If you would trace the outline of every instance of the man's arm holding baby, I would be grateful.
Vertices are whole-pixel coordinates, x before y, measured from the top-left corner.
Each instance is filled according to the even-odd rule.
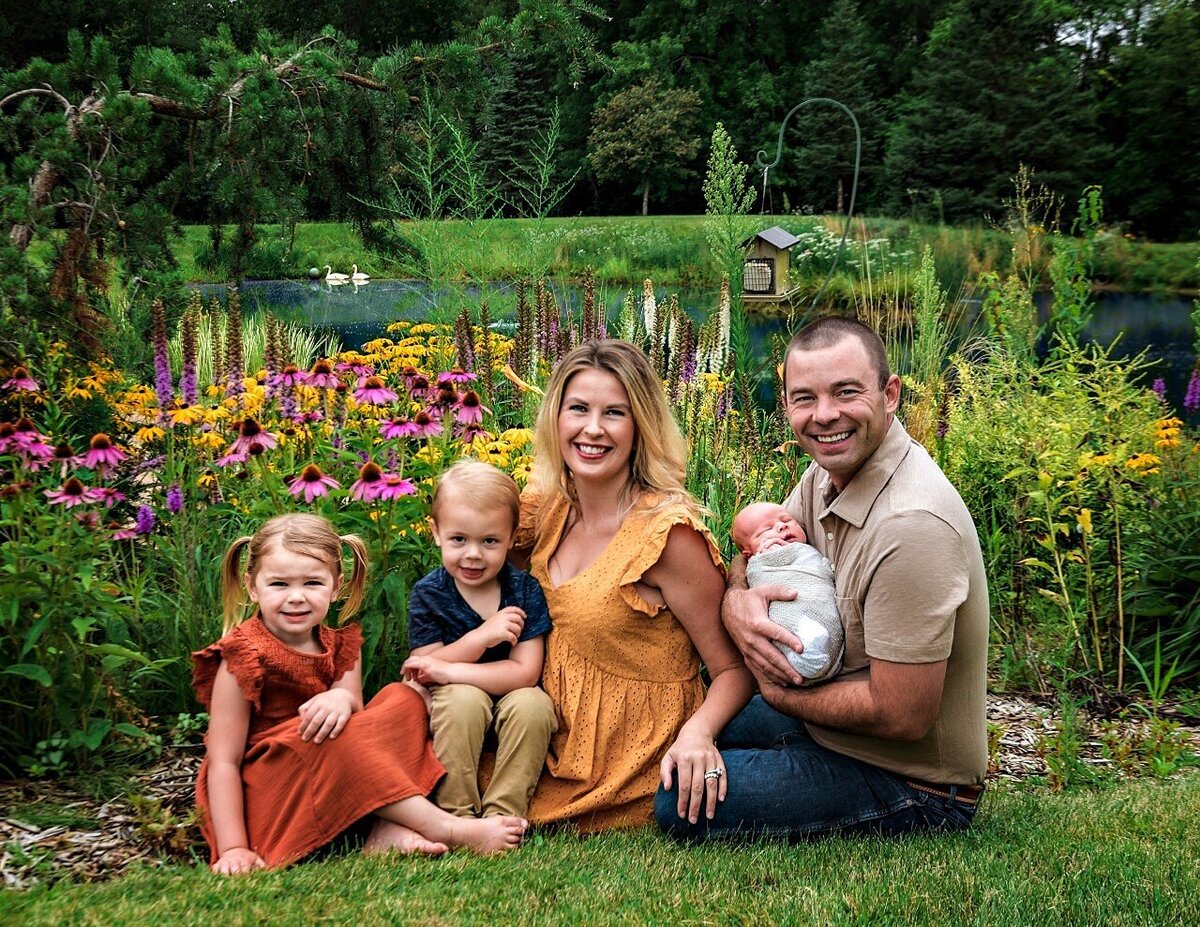
[[[721,617],[759,683],[763,700],[780,712],[825,727],[893,740],[917,740],[924,736],[938,714],[945,677],[946,660],[930,663],[898,663],[872,658],[866,676],[848,680],[835,680],[817,687],[798,689],[801,679],[771,641],[777,640],[798,651],[798,639],[773,623],[766,612],[771,601],[794,599],[794,593],[781,586],[766,586],[751,590],[746,583],[745,559],[738,556],[731,567]]]

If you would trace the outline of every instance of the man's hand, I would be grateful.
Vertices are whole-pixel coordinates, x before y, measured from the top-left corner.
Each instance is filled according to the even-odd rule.
[[[300,719],[299,733],[302,740],[319,744],[328,739],[335,739],[341,732],[353,713],[354,703],[354,696],[344,689],[334,688],[310,698],[300,706],[298,712]]]
[[[773,643],[777,641],[799,654],[803,650],[803,642],[796,636],[771,620],[768,615],[768,607],[772,601],[789,601],[797,598],[794,591],[779,585],[764,586],[753,590],[731,583],[725,594],[722,604],[722,621],[745,659],[748,667],[758,680],[778,685],[800,685],[804,680],[790,665],[782,653]]]
[[[516,606],[508,606],[498,611],[472,632],[484,644],[485,649],[505,643],[516,646],[526,619],[525,611]]]
[[[452,664],[432,656],[412,656],[402,665],[402,673],[405,679],[414,681],[424,686],[448,684],[452,681],[450,677]]]

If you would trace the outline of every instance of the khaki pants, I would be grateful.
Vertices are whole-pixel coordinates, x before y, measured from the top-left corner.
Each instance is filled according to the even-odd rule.
[[[553,703],[542,689],[534,687],[517,689],[497,698],[477,687],[465,684],[449,684],[433,688],[430,724],[435,754],[447,771],[433,798],[442,809],[459,816],[484,817],[495,815],[524,816],[545,762],[549,740],[557,725]],[[494,725],[498,744],[494,772],[481,798],[479,785],[479,765],[485,734]]]

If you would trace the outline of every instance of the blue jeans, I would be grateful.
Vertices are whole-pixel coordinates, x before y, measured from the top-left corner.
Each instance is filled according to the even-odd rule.
[[[948,799],[911,787],[903,777],[824,748],[811,739],[802,722],[774,710],[757,694],[717,739],[728,777],[727,796],[710,822],[702,815],[695,826],[678,816],[676,791],[659,788],[655,798],[655,814],[660,827],[672,837],[693,840],[770,836],[797,839],[831,833],[869,833],[893,836],[911,833],[947,832],[965,829],[975,816],[975,805],[957,797],[953,788]]]

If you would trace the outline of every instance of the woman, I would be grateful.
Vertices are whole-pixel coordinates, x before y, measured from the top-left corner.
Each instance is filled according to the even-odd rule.
[[[695,823],[701,815],[711,817],[725,793],[724,767],[714,738],[751,697],[754,682],[718,618],[725,581],[720,557],[702,522],[699,508],[684,487],[686,446],[667,406],[662,386],[644,354],[628,342],[604,340],[585,343],[568,354],[553,372],[537,420],[535,469],[524,497],[518,547],[531,552],[530,569],[545,589],[554,625],[548,639],[543,686],[554,702],[559,724],[528,815],[536,822],[573,821],[586,831],[651,822],[654,792],[660,780],[667,789],[678,779],[679,813]],[[712,681],[706,694],[699,670],[702,661]]]

